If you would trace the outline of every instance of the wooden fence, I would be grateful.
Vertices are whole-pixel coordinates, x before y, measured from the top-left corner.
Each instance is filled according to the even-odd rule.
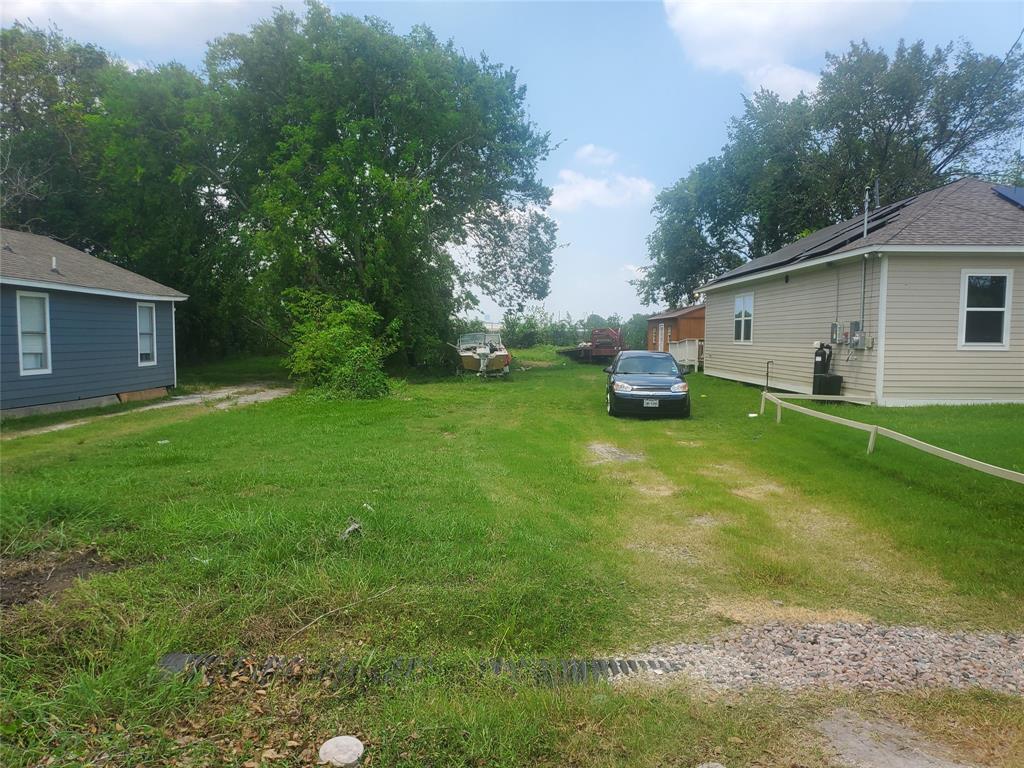
[[[930,444],[878,425],[867,424],[818,411],[785,401],[791,399],[807,399],[862,403],[866,404],[872,401],[855,398],[834,396],[779,394],[763,392],[761,401],[760,414],[764,414],[767,400],[776,405],[776,423],[781,422],[782,410],[786,409],[869,433],[867,453],[874,453],[877,437],[880,435],[963,466],[1024,485],[1024,473],[1018,472],[986,463]]]

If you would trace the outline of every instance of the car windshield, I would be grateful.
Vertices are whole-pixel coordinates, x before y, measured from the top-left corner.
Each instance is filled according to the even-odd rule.
[[[669,357],[657,356],[630,356],[620,359],[615,372],[621,374],[674,375],[678,375],[678,370],[673,359]]]

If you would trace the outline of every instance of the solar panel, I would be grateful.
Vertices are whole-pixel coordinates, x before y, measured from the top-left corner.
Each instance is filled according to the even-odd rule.
[[[993,189],[997,194],[1018,206],[1024,209],[1024,187],[1001,185],[994,185]]]

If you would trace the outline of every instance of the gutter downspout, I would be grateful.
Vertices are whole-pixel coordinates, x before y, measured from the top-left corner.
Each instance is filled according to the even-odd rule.
[[[885,405],[884,390],[887,300],[887,293],[889,258],[885,253],[881,255],[877,320],[876,365],[875,390],[875,400],[877,405]]]
[[[861,298],[860,325],[860,332],[862,339],[865,332],[865,312],[866,290],[866,267],[869,254],[864,254],[862,261],[862,275]],[[871,187],[866,187],[864,191],[864,214],[862,238],[865,242],[868,234],[868,224],[869,210]]]

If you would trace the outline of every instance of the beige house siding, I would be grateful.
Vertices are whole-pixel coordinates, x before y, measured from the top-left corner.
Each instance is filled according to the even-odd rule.
[[[774,360],[770,382],[771,387],[810,394],[813,381],[813,346],[816,341],[829,342],[831,324],[835,321],[845,324],[861,317],[862,260],[855,259],[790,272],[788,282],[783,274],[709,291],[706,297],[707,305],[704,358],[705,372],[710,375],[752,383],[764,383],[766,360]],[[844,377],[843,395],[875,397],[877,348],[854,350],[835,346],[832,371]],[[878,301],[881,271],[881,258],[874,256],[867,259],[864,298],[864,330],[870,340],[876,340],[878,331]],[[733,337],[733,313],[735,296],[752,292],[754,298],[752,344],[735,343]]]
[[[1024,255],[958,254],[912,254],[888,256],[888,281],[885,322],[884,376],[882,402],[895,405],[925,402],[993,402],[1024,401]],[[987,268],[1013,271],[1009,347],[1005,350],[977,349],[958,349],[960,314],[961,273],[964,268],[982,272]]]

